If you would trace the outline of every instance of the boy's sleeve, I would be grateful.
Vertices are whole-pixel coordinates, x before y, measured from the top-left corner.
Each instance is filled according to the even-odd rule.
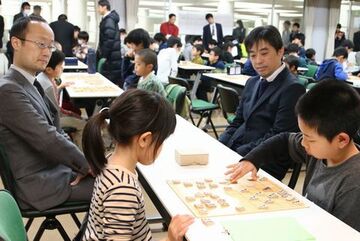
[[[348,76],[346,72],[344,71],[343,67],[340,63],[336,63],[335,68],[335,77],[336,79],[344,81],[347,80]]]

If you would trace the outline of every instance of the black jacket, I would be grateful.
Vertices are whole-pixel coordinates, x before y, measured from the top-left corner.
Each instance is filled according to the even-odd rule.
[[[63,51],[66,56],[73,56],[72,49],[72,47],[74,39],[74,25],[66,21],[61,20],[63,21],[58,20],[51,23],[50,22],[50,26],[53,31],[55,36],[55,40],[61,44],[62,46]]]
[[[102,74],[112,81],[122,87],[121,68],[121,52],[120,50],[121,46],[118,23],[119,21],[119,16],[116,11],[112,10],[108,15],[104,17],[100,23],[100,34],[98,52],[98,56],[101,58],[106,58],[106,61],[104,65],[104,70]]]

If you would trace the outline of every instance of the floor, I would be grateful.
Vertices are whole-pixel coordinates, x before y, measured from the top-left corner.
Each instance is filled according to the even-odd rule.
[[[74,237],[78,230],[75,224],[69,215],[63,215],[59,216],[59,220],[63,225],[68,235],[72,238]],[[154,240],[160,240],[166,237],[167,233],[161,230],[162,226],[159,224],[150,224],[151,228],[153,232],[153,236]],[[146,212],[148,217],[160,217],[154,206],[146,194],[145,196],[146,208]],[[45,232],[41,240],[44,241],[51,241],[62,240],[60,236],[56,230],[52,230],[50,231],[45,231]],[[39,226],[43,219],[39,219],[35,220],[30,229],[28,233],[29,240],[33,240],[34,237]],[[213,116],[213,121],[216,126],[224,126],[227,124],[225,120],[220,112],[215,112]],[[295,190],[300,193],[301,193],[305,175],[304,171],[302,171],[298,180]],[[292,173],[288,173],[283,182],[287,184],[289,180]],[[214,137],[214,133],[209,129],[208,134]],[[223,128],[219,128],[218,135],[225,129]],[[83,218],[85,214],[80,214],[79,218]],[[0,180],[0,188],[4,187],[3,186]],[[26,222],[26,219],[23,220]]]

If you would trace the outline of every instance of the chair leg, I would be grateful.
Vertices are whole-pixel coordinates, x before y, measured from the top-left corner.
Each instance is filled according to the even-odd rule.
[[[64,241],[71,241],[71,240],[64,229],[60,222],[57,220],[56,219],[57,224],[57,228]]]
[[[40,241],[41,238],[45,230],[44,223],[46,221],[43,221],[43,223],[41,225],[34,238],[34,241]]]
[[[206,113],[204,112],[200,114],[200,118],[197,124],[195,125],[198,127],[199,127],[201,123],[204,116],[202,116]]]
[[[191,113],[191,109],[189,112],[189,116],[193,125],[195,125],[195,122]]]
[[[26,233],[28,231],[34,219],[35,218],[29,218],[25,226]]]
[[[45,230],[52,230],[57,229],[62,237],[64,241],[71,241],[71,240],[64,229],[61,224],[55,217],[51,216],[50,217],[46,217],[46,218],[42,223],[38,231],[35,236],[34,241],[40,241],[41,238]]]
[[[210,119],[208,119],[212,128],[215,135],[216,139],[218,139],[218,135],[215,127],[213,123],[210,115],[211,115],[210,113],[209,118]]]
[[[70,213],[71,216],[78,228],[82,227],[81,226],[81,223],[75,213]]]

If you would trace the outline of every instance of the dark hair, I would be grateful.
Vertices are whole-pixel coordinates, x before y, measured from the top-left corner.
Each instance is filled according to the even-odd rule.
[[[58,20],[61,21],[66,21],[67,19],[67,15],[63,14],[61,14],[58,16]]]
[[[193,43],[196,41],[202,41],[202,37],[198,35],[199,36],[194,36],[192,42]]]
[[[78,39],[84,39],[87,43],[89,39],[89,34],[85,31],[80,31],[78,35]]]
[[[98,3],[98,5],[103,6],[101,7],[106,6],[106,9],[110,11],[111,9],[111,8],[110,4],[108,0],[99,0]]]
[[[195,47],[196,51],[200,51],[200,55],[202,55],[204,51],[204,49],[203,45],[199,44],[197,44],[193,46],[194,49]]]
[[[222,51],[220,47],[215,47],[209,51],[211,52],[209,53],[214,52],[215,57],[216,56],[219,56],[221,59]]]
[[[334,57],[338,57],[343,56],[346,60],[348,57],[348,52],[346,48],[344,47],[339,47],[335,49],[332,56]]]
[[[153,66],[153,70],[156,69],[157,69],[157,56],[155,52],[153,50],[149,49],[143,49],[136,53],[136,55],[140,57],[142,61],[143,62],[147,65],[152,64]]]
[[[278,51],[283,47],[283,44],[281,36],[277,28],[271,25],[266,25],[268,26],[261,26],[254,29],[253,29],[245,39],[244,43],[248,52],[250,52],[250,50],[254,45],[259,43],[260,41],[264,41],[268,43]]]
[[[298,53],[299,51],[299,46],[297,44],[291,43],[287,46],[287,47],[286,49],[288,54],[291,53]]]
[[[38,16],[34,15],[30,15],[32,16],[23,17],[17,20],[12,26],[10,30],[10,40],[13,36],[14,37],[25,39],[27,32],[28,24],[32,21],[38,22],[42,22],[46,23],[46,21],[42,18]]]
[[[192,37],[193,39],[192,35],[185,35],[185,43],[192,43]]]
[[[300,28],[300,24],[296,22],[292,24],[294,25],[292,26],[297,26],[295,27]]]
[[[349,49],[354,49],[354,43],[350,40],[348,39],[346,39],[342,41],[341,46]]]
[[[76,25],[74,27],[74,32],[78,31],[79,33],[81,31],[80,27]]]
[[[217,46],[217,44],[218,44],[216,40],[212,39],[211,39],[208,41],[208,45],[211,45],[209,44]]]
[[[344,132],[349,135],[350,139],[356,137],[359,129],[360,117],[360,96],[353,88],[344,82],[332,79],[328,79],[320,82],[299,99],[295,107],[297,115],[310,127],[315,128],[318,134],[326,137],[329,142],[339,133]]]
[[[150,42],[150,38],[149,33],[145,30],[141,28],[140,28],[130,31],[126,38],[127,42],[125,43],[132,43],[136,45],[138,45],[142,44],[143,48],[149,48]]]
[[[283,22],[285,23],[283,24],[285,24],[290,26],[291,24],[289,20],[287,20]]]
[[[168,16],[170,20],[172,17],[176,17],[176,15],[172,13],[171,12]]]
[[[84,128],[82,144],[85,156],[95,174],[99,174],[107,162],[105,154],[104,144],[101,135],[101,128],[106,124],[105,119],[110,119],[109,123],[107,127],[108,132],[116,142],[121,145],[129,145],[134,137],[142,134],[148,131],[152,133],[154,146],[154,158],[159,148],[166,138],[174,131],[176,124],[176,119],[174,111],[168,101],[157,93],[138,89],[131,89],[126,91],[116,98],[108,110],[105,110],[94,116],[88,121]]]
[[[336,27],[336,28],[341,29],[342,26],[339,22]]]
[[[156,33],[154,36],[154,40],[160,43],[163,43],[167,41],[167,40],[164,34],[160,33]]]
[[[154,38],[150,38],[150,45],[154,44],[155,42]]]
[[[167,40],[167,47],[170,48],[175,47],[173,46],[177,45],[177,47],[182,47],[182,44],[180,38],[172,36]]]
[[[206,20],[210,19],[208,18],[213,18],[213,15],[211,13],[207,13],[205,17]]]
[[[26,7],[30,7],[30,6],[29,2],[24,2],[21,4],[21,8],[22,10]]]
[[[294,39],[299,39],[301,41],[302,45],[305,45],[305,35],[302,33],[297,33],[294,35]]]
[[[311,59],[316,53],[316,51],[312,48],[308,48],[305,52],[305,56],[309,59]]]
[[[38,5],[34,5],[33,8],[33,10],[40,10],[40,12],[42,8],[40,8],[42,7]]]
[[[230,47],[234,47],[234,44],[230,41],[229,41],[225,42],[225,44],[223,46],[223,50],[226,51],[228,51],[226,50]]]
[[[121,33],[125,33],[126,34],[127,33],[126,30],[127,29],[121,28],[119,30],[120,35]]]
[[[47,66],[48,67],[49,67],[54,70],[58,64],[61,64],[59,63],[64,62],[65,58],[65,54],[61,51],[59,50],[55,50],[52,54]]]
[[[240,28],[244,28],[242,20],[238,19],[240,20],[237,20],[236,22]]]
[[[298,68],[300,63],[299,59],[300,58],[293,55],[290,55],[286,57],[284,61],[286,63],[289,65],[289,69],[290,68],[294,66],[296,69],[297,70]]]

